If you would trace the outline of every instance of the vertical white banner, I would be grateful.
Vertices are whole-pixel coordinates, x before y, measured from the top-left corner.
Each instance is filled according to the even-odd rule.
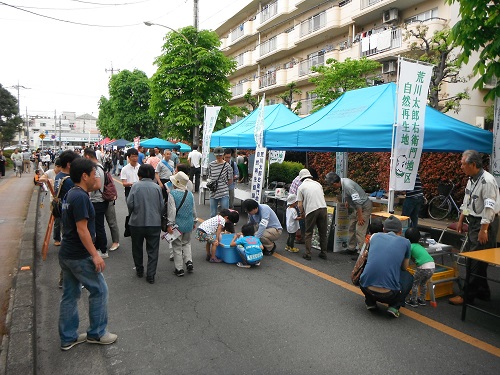
[[[269,164],[277,163],[282,164],[285,158],[286,151],[269,150]]]
[[[391,171],[390,186],[390,190],[412,190],[414,187],[415,180],[418,169],[423,146],[425,130],[425,115],[428,91],[433,68],[433,66],[416,63],[402,60],[400,64],[400,70],[396,103],[397,118],[396,133],[392,150],[393,166]]]
[[[266,159],[266,147],[260,147],[256,149],[252,178],[251,189],[251,197],[255,200],[260,203],[261,200],[262,190],[264,184],[264,180]]]
[[[348,153],[346,152],[336,152],[336,174],[341,178],[347,178],[348,164]],[[342,202],[345,202],[345,192],[346,191],[342,190]]]
[[[212,107],[205,106],[204,122],[203,127],[203,133],[202,156],[202,164],[201,162],[202,170],[208,170],[210,148],[210,144],[211,136],[217,120],[219,112],[221,108],[220,106],[210,106]]]
[[[490,160],[491,165],[490,169],[498,184],[500,187],[500,97],[496,97],[495,104],[494,114],[493,133],[493,147],[492,154]]]
[[[134,140],[134,148],[137,149],[139,148],[140,144],[140,136],[136,136],[138,137],[134,137],[133,142]]]
[[[255,124],[254,131],[254,137],[256,145],[256,148],[259,148],[263,146],[263,142],[264,120],[264,111],[265,93],[264,96],[260,103],[258,111],[257,119]]]

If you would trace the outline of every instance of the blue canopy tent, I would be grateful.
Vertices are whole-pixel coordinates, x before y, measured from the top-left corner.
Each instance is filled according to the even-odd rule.
[[[229,147],[243,149],[255,149],[254,130],[255,125],[258,115],[258,109],[256,109],[245,118],[224,129],[217,131],[212,134],[210,147]],[[300,119],[300,117],[291,112],[287,107],[282,104],[264,106],[264,131],[285,125]]]
[[[152,148],[157,147],[160,149],[169,149],[178,148],[180,147],[171,142],[158,138],[153,138],[151,139],[145,140],[141,140],[140,145],[146,148]]]
[[[188,145],[181,142],[177,142],[176,145],[180,147],[179,151],[183,153],[192,151],[191,150],[191,147]]]
[[[111,146],[119,148],[125,147],[126,145],[130,143],[130,141],[123,139],[119,139],[105,145],[106,147]]]
[[[294,122],[273,127],[264,132],[264,146],[272,150],[321,151],[344,151],[351,152],[374,151],[391,151],[396,93],[396,84],[391,83],[350,91],[345,93],[339,98],[320,110],[304,118]],[[431,107],[427,107],[425,121],[425,132],[423,150],[427,152],[461,152],[467,149],[474,149],[483,153],[492,153],[492,133],[455,119],[439,112]]]

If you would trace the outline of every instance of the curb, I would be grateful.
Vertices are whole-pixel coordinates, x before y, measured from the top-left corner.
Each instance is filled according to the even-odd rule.
[[[0,360],[5,366],[0,369],[0,374],[35,374],[36,366],[36,333],[35,310],[36,303],[35,288],[35,258],[38,205],[40,189],[33,189],[26,220],[24,224],[25,229],[20,242],[18,267],[12,272],[14,273],[10,297],[9,308],[6,318],[6,325],[8,332],[2,340],[2,351]],[[30,267],[26,270],[21,270],[21,267]]]

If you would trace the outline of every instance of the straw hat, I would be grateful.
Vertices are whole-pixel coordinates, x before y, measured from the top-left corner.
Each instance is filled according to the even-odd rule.
[[[181,171],[176,174],[171,176],[170,175],[170,180],[173,184],[176,187],[182,190],[186,190],[188,181],[189,181],[189,177],[183,172]]]

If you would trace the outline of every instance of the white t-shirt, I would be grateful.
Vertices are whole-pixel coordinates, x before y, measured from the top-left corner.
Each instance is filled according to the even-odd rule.
[[[297,200],[302,202],[303,207],[306,216],[310,213],[320,208],[326,208],[326,202],[324,198],[324,194],[323,189],[320,183],[308,178],[302,182],[297,191]]]
[[[140,164],[137,164],[134,168],[131,164],[127,164],[127,165],[123,167],[121,171],[120,178],[122,180],[126,180],[126,182],[134,183],[139,181],[138,175],[137,175]]]
[[[193,150],[188,154],[188,158],[190,161],[190,166],[192,166],[196,168],[198,168],[201,166],[202,154],[197,150]]]
[[[287,207],[286,212],[286,222],[287,232],[290,233],[295,233],[299,230],[300,226],[299,221],[295,219],[298,217],[298,216],[296,208],[291,207]]]
[[[216,216],[211,218],[207,220],[206,220],[199,225],[199,229],[203,230],[205,233],[210,234],[216,234],[219,225],[223,226],[224,227],[226,223],[224,217],[218,215]]]

